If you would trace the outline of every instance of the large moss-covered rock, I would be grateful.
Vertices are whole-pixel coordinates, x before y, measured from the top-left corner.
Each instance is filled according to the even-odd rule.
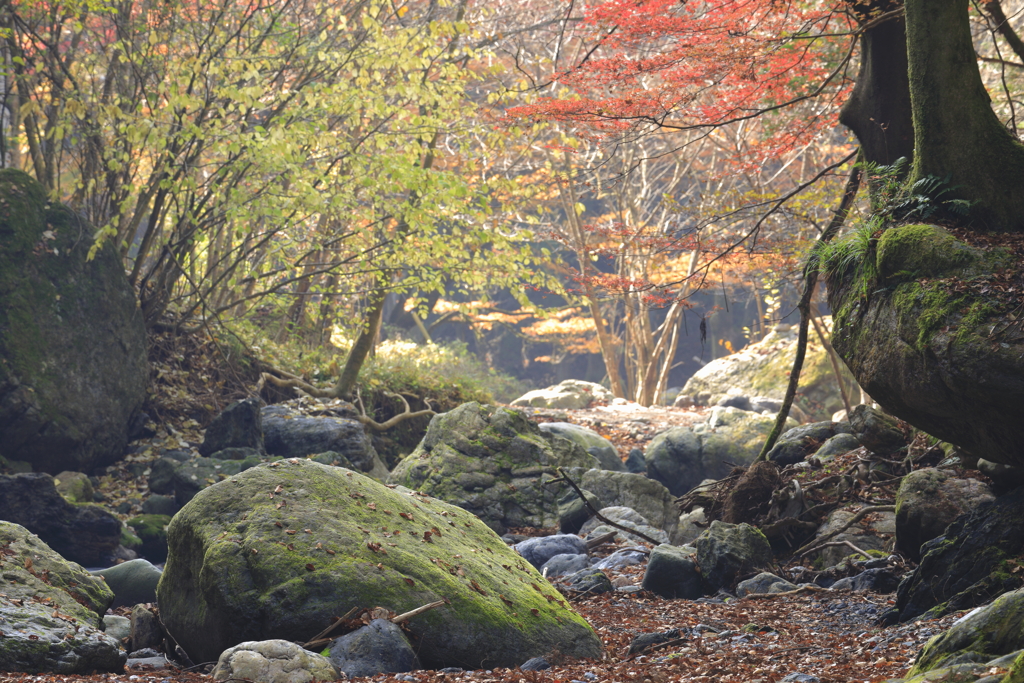
[[[1024,527],[1020,524],[1024,516],[1024,489],[1018,489],[989,503],[982,503],[958,518],[947,527],[944,535],[921,546],[922,560],[910,577],[899,585],[896,604],[900,621],[906,621],[926,614],[936,617],[954,611],[976,607],[1007,591],[1019,588],[1022,582],[1019,574],[1014,572],[1015,560],[1024,555]]]
[[[710,362],[699,370],[688,380],[680,394],[688,396],[702,396],[704,403],[713,405],[729,395],[729,389],[738,389],[747,395],[778,399],[784,398],[796,351],[797,331],[795,327],[778,326],[759,342],[747,346],[737,352]],[[823,420],[844,407],[839,389],[825,349],[815,335],[811,333],[809,340],[795,404],[812,419]]]
[[[922,544],[942,534],[946,526],[966,511],[986,502],[990,502],[995,499],[988,485],[973,478],[961,479],[952,477],[948,472],[934,468],[924,468],[910,473],[904,477],[897,492],[895,517],[896,531],[896,548],[915,561],[920,561],[920,549]]]
[[[992,603],[957,621],[951,628],[929,640],[908,675],[913,676],[953,663],[986,662],[998,656],[1008,654],[1024,648],[1024,631],[1020,628],[1024,619],[1024,590],[1016,590],[1002,595]]]
[[[168,529],[169,556],[157,593],[164,625],[194,661],[214,661],[224,649],[245,641],[275,639],[305,641],[352,607],[384,606],[400,613],[443,598],[450,603],[417,617],[409,624],[424,665],[472,668],[513,666],[556,649],[569,656],[597,656],[601,644],[587,623],[569,608],[542,576],[470,513],[427,496],[386,487],[351,470],[295,459],[257,466],[202,491],[174,517]]]
[[[102,633],[102,615],[114,599],[113,593],[100,578],[92,576],[80,566],[65,560],[35,536],[17,524],[0,521],[0,568],[5,583],[0,594],[0,671],[71,674],[98,671],[122,672],[126,657],[116,641]]]
[[[129,428],[145,397],[148,374],[145,330],[133,290],[128,283],[120,260],[110,242],[97,251],[93,260],[86,259],[93,242],[93,229],[65,207],[49,203],[44,188],[25,173],[10,169],[0,170],[0,455],[12,460],[30,462],[35,470],[55,474],[63,470],[86,471],[112,463],[124,454]]]
[[[423,439],[415,451],[403,460],[390,475],[389,482],[418,490],[470,511],[499,533],[504,533],[508,528],[525,526],[549,527],[558,525],[558,500],[568,486],[544,484],[556,477],[555,467],[597,467],[596,459],[571,441],[544,433],[519,412],[473,402],[464,404],[449,412],[434,416]]]
[[[538,424],[541,430],[575,442],[596,458],[600,464],[601,468],[613,471],[626,471],[626,467],[613,444],[595,431],[582,426],[564,422],[551,422]]]
[[[716,520],[695,542],[697,563],[701,570],[704,582],[713,590],[729,587],[740,576],[753,570],[768,568],[773,558],[771,547],[767,539],[760,530],[745,523],[737,524],[728,524]]]
[[[1021,436],[1021,407],[1024,403],[1024,342],[1014,319],[1008,316],[1015,304],[1004,305],[959,283],[984,278],[1003,267],[1019,267],[999,251],[983,252],[961,243],[943,229],[932,225],[907,225],[887,230],[862,253],[840,245],[829,252],[824,260],[828,283],[829,303],[836,312],[833,345],[870,396],[889,413],[926,432],[987,460],[1012,465],[1024,465],[1024,440]]]
[[[665,486],[658,482],[642,475],[625,472],[613,472],[606,470],[592,469],[581,473],[577,472],[573,475],[578,483],[586,490],[592,493],[606,506],[619,506],[633,509],[645,518],[652,526],[665,531],[671,535],[678,521],[678,510],[675,505],[675,498]]]

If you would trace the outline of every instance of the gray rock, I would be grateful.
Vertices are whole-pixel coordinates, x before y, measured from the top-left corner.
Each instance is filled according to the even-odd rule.
[[[838,434],[847,433],[850,428],[848,423],[838,423],[830,421],[824,421],[815,423],[798,426],[783,433],[768,455],[768,459],[782,466],[791,465],[802,461],[809,456],[814,454],[830,439]]]
[[[978,480],[954,478],[944,471],[932,468],[925,468],[910,473],[904,477],[896,494],[896,513],[895,518],[896,548],[915,562],[921,559],[920,547],[923,543],[943,534],[947,525],[962,514],[985,502],[995,500],[989,487]]]
[[[641,584],[644,589],[666,598],[680,598],[693,600],[703,596],[701,575],[691,555],[695,555],[695,549],[691,547],[681,547],[666,545],[659,545],[653,549]]]
[[[600,514],[607,519],[629,529],[632,529],[653,539],[659,543],[668,543],[669,537],[665,531],[654,527],[641,515],[631,508],[623,506],[611,506],[599,510]],[[607,525],[597,517],[593,517],[583,525],[581,532],[592,538],[608,531],[615,531],[621,536],[632,542],[648,542],[640,536],[633,535],[621,529]]]
[[[987,606],[977,609],[959,620],[945,632],[932,638],[924,647],[907,677],[950,665],[954,657],[963,657],[966,653],[975,655],[980,663],[1024,648],[1024,632],[1019,628],[1024,616],[1024,590],[1016,590],[1004,594]]]
[[[796,672],[788,674],[782,679],[780,683],[820,683],[820,679],[817,677],[812,675]]]
[[[515,545],[515,550],[528,562],[539,569],[549,560],[557,555],[567,554],[578,555],[587,553],[586,543],[577,536],[569,534],[560,534],[550,536],[529,538]]]
[[[756,528],[744,523],[735,525],[713,520],[710,527],[696,540],[697,561],[701,569],[704,581],[714,590],[728,588],[737,576],[750,571],[767,567],[774,557],[768,539]]]
[[[626,472],[611,472],[604,470],[593,469],[574,476],[581,487],[591,492],[607,506],[612,507],[618,506],[630,508],[639,513],[651,526],[671,534],[678,520],[678,510],[675,504],[675,498],[664,485],[645,476]]]
[[[527,661],[518,667],[523,671],[536,671],[545,670],[551,668],[551,664],[543,657],[536,657]]]
[[[339,453],[351,463],[354,469],[380,481],[387,478],[387,469],[377,454],[363,425],[355,419],[336,417],[308,417],[284,404],[263,407],[261,414],[265,448],[269,454],[283,458],[300,458],[330,451]]]
[[[81,472],[75,472],[65,471],[59,473],[55,478],[55,484],[58,491],[64,498],[73,503],[92,503],[94,500],[94,491],[93,486],[88,476]]]
[[[901,578],[888,568],[872,568],[864,571],[854,576],[840,579],[830,587],[834,590],[866,591],[885,594],[895,592]]]
[[[123,265],[112,240],[104,241],[90,259],[88,255],[96,244],[89,238],[95,230],[69,208],[51,201],[42,185],[23,172],[8,168],[0,171],[0,273],[5,273],[0,292],[0,355],[6,362],[0,364],[0,442],[6,459],[31,462],[34,470],[55,473],[67,470],[88,472],[116,461],[124,455],[131,427],[142,406],[149,377],[146,332],[136,295],[125,275]]]
[[[763,572],[756,576],[741,582],[737,585],[736,594],[739,597],[743,597],[749,594],[763,594],[784,592],[797,589],[796,585],[771,573]]]
[[[908,579],[901,583],[897,592],[896,603],[900,622],[914,619],[924,614],[934,618],[953,611],[968,609],[984,604],[1000,594],[1021,587],[1021,578],[1001,569],[1007,561],[1024,554],[1024,527],[1019,523],[1024,517],[1024,489],[1018,489],[989,503],[983,503],[955,520],[947,528],[944,535],[923,544],[921,562]]]
[[[143,513],[149,515],[156,515],[173,516],[180,508],[174,497],[160,494],[152,494],[143,502],[142,509]]]
[[[141,671],[178,670],[177,666],[169,661],[163,654],[155,653],[154,655],[143,657],[135,657],[129,656],[125,664],[127,671]]]
[[[179,459],[164,456],[154,461],[150,466],[150,473],[148,477],[148,485],[151,493],[167,495],[173,498],[174,491],[173,476],[180,464]],[[180,507],[175,502],[176,508]]]
[[[200,454],[208,457],[224,449],[233,448],[246,448],[255,450],[258,454],[265,453],[262,427],[260,399],[248,398],[231,404],[210,423],[205,432],[204,440],[199,449]],[[220,455],[221,459],[233,459]]]
[[[160,647],[164,639],[164,635],[158,619],[153,612],[141,605],[137,605],[132,609],[130,621],[131,651]]]
[[[606,570],[615,569],[620,569],[625,567],[644,563],[648,557],[648,553],[642,552],[632,549],[627,548],[618,550],[609,556],[594,563],[592,567],[596,569]]]
[[[680,631],[677,629],[671,629],[667,631],[658,633],[645,633],[634,637],[629,646],[627,654],[629,656],[642,652],[653,646],[672,641],[680,638]]]
[[[309,683],[313,681],[332,681],[338,679],[338,673],[328,658],[305,650],[297,644],[283,640],[269,640],[244,642],[225,650],[220,656],[211,676],[214,680],[248,680],[257,683]]]
[[[899,427],[895,418],[866,404],[861,404],[853,408],[849,417],[852,432],[859,442],[869,450],[879,455],[890,455],[907,445],[907,437]]]
[[[604,572],[593,567],[589,567],[571,575],[565,579],[566,585],[572,590],[580,593],[595,594],[600,594],[614,591],[610,580]]]
[[[141,543],[137,548],[140,555],[151,562],[156,563],[162,563],[166,560],[167,554],[166,528],[172,517],[165,515],[146,514],[130,519],[126,524],[139,539]]]
[[[614,397],[610,391],[599,384],[577,380],[569,379],[550,387],[531,391],[512,401],[511,405],[527,407],[565,409],[585,409],[595,402],[610,403]]]
[[[100,578],[92,576],[80,566],[66,561],[34,535],[16,524],[0,521],[0,548],[4,549],[3,590],[0,605],[0,671],[27,673],[85,674],[95,672],[122,672],[126,657],[117,640],[104,633],[102,615],[113,600],[113,595]]]
[[[353,471],[299,459],[287,459],[254,467],[202,491],[172,519],[168,529],[169,556],[157,592],[164,627],[195,662],[209,661],[238,642],[279,638],[309,641],[343,605],[379,605],[401,613],[445,597],[451,604],[428,612],[409,622],[424,666],[515,666],[531,656],[541,656],[555,647],[568,656],[596,656],[601,642],[582,618],[530,586],[544,584],[541,574],[466,510],[406,489],[391,489]],[[529,619],[514,620],[510,613],[528,614],[536,609]]]
[[[211,458],[200,457],[183,463],[175,463],[171,479],[171,485],[173,489],[176,503],[180,506],[184,505],[194,497],[200,490],[240,472],[259,464],[260,459],[256,458],[241,461],[235,460],[222,460]]]
[[[112,615],[104,615],[102,619],[104,633],[119,643],[131,635],[131,621],[126,617],[110,614]]]
[[[543,575],[550,577],[554,577],[572,574],[587,568],[589,565],[589,557],[585,554],[560,554],[552,557],[540,568]]]
[[[399,626],[383,619],[375,619],[369,624],[334,640],[329,647],[329,659],[336,669],[350,677],[371,676],[381,673],[401,673],[421,668],[419,660],[405,635]]]
[[[566,534],[577,534],[585,523],[593,516],[590,509],[583,501],[575,491],[570,489],[558,500],[559,531]],[[598,510],[604,507],[599,498],[592,493],[584,489],[582,492],[593,509]]]
[[[1004,491],[1010,490],[1024,484],[1024,467],[1010,465],[994,462],[982,458],[977,460],[977,469],[987,476],[991,478],[996,485],[997,489]]]
[[[643,450],[638,448],[632,448],[629,453],[625,465],[627,471],[636,474],[646,474],[647,469],[646,462],[644,458]]]
[[[0,519],[20,525],[39,536],[43,542],[66,559],[85,565],[97,566],[112,563],[121,540],[122,524],[114,515],[97,505],[71,504],[58,493],[51,475],[39,473],[30,473],[10,476],[0,476]]]
[[[887,554],[892,550],[892,541],[896,531],[894,512],[878,512],[852,526],[829,540],[838,542],[847,541],[865,551],[876,551]],[[847,522],[855,515],[856,511],[837,509],[828,515],[816,534],[816,538],[822,538]],[[819,559],[823,566],[835,566],[854,551],[845,546],[835,546],[820,550],[808,556],[812,559]]]
[[[626,467],[619,456],[618,451],[610,441],[592,430],[578,425],[564,422],[540,423],[539,428],[543,431],[574,442],[596,458],[601,469],[613,471],[626,471]]]
[[[134,559],[108,568],[91,572],[95,575],[102,577],[115,595],[114,607],[156,602],[156,588],[162,574],[161,570],[145,559]]]
[[[570,490],[567,484],[545,485],[544,481],[557,477],[556,467],[589,468],[596,466],[596,459],[573,442],[546,434],[517,411],[474,403],[468,403],[432,418],[423,439],[414,452],[399,463],[389,477],[389,482],[427,493],[471,512],[500,534],[514,527],[551,527],[558,523],[558,501]],[[600,491],[593,491],[600,499],[606,500]],[[593,490],[583,481],[583,488]]]
[[[692,544],[708,526],[708,522],[703,507],[695,507],[689,512],[681,514],[678,521],[675,532],[670,538],[672,545],[681,545]]]

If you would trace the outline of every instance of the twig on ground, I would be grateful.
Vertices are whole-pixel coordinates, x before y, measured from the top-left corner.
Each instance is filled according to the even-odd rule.
[[[637,530],[622,525],[612,521],[599,513],[587,499],[581,490],[577,485],[565,472],[560,466],[557,471],[562,479],[572,487],[587,509],[596,517],[601,521],[625,532],[636,536],[656,546],[661,544],[661,542]]]

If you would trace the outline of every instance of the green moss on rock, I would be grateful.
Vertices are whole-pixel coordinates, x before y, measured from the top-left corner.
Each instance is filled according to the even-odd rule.
[[[163,620],[168,629],[196,662],[214,660],[223,650],[242,641],[280,638],[297,641],[308,639],[348,608],[382,606],[402,612],[442,598],[450,604],[415,618],[410,625],[424,664],[467,668],[511,666],[556,648],[569,656],[597,656],[601,645],[588,624],[571,610],[544,578],[468,512],[424,495],[390,489],[354,472],[297,459],[258,466],[202,491],[174,517],[168,529],[169,557],[157,592]]]

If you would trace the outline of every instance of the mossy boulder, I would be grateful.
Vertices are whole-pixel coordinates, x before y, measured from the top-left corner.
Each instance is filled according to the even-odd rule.
[[[556,649],[568,656],[598,657],[602,645],[587,623],[572,611],[543,577],[479,520],[465,510],[408,490],[388,488],[354,471],[293,458],[253,468],[201,491],[174,517],[168,529],[169,556],[157,593],[164,626],[194,661],[213,661],[227,648],[245,641],[276,639],[304,642],[352,607],[384,606],[400,613],[443,598],[449,603],[413,619],[410,624],[415,646],[425,666],[475,668],[513,666]]]
[[[982,503],[959,517],[946,528],[944,535],[926,543],[921,547],[922,559],[910,577],[901,583],[897,592],[896,607],[901,622],[925,615],[936,617],[955,611],[976,607],[1007,591],[1022,587],[1022,578],[1014,569],[1024,554],[1024,527],[1020,524],[1024,516],[1024,489],[1018,489],[989,503]]]
[[[853,253],[854,258],[840,258],[841,249],[827,252],[824,259],[830,307],[836,312],[832,343],[862,386],[885,411],[942,440],[958,446],[976,456],[1010,465],[1024,465],[1024,440],[1021,436],[1021,407],[1024,403],[1024,343],[1009,304],[1005,306],[968,285],[1006,267],[1020,267],[1001,250],[987,252],[969,247],[936,225],[907,225],[888,229],[867,244],[862,253]]]
[[[54,474],[63,470],[86,471],[114,462],[124,455],[129,429],[145,398],[148,375],[145,329],[132,287],[128,284],[120,258],[109,242],[88,261],[94,230],[66,207],[49,203],[44,188],[24,172],[0,169],[0,453],[8,459],[31,462],[34,469]]]
[[[715,520],[710,526],[695,542],[697,564],[700,568],[704,582],[713,591],[729,587],[737,578],[754,570],[767,569],[773,559],[773,553],[769,542],[759,529],[745,523],[737,524],[729,524]]]
[[[983,663],[989,660],[1024,648],[1024,631],[1020,628],[1024,619],[1024,590],[1015,590],[1002,595],[990,604],[959,620],[945,632],[934,637],[928,641],[908,675],[913,676],[944,666],[972,661]]]
[[[986,502],[990,502],[995,499],[988,485],[973,478],[961,479],[952,477],[948,472],[934,468],[924,468],[910,473],[904,477],[897,492],[895,517],[896,531],[896,548],[914,561],[920,561],[920,549],[922,544],[942,534],[946,526],[966,511]]]
[[[143,557],[156,564],[164,562],[167,556],[167,534],[166,529],[172,518],[171,516],[156,514],[144,514],[128,520],[126,524],[140,540],[140,544],[137,550]]]
[[[711,405],[728,396],[730,389],[741,390],[745,395],[779,399],[784,398],[796,351],[797,332],[795,327],[777,326],[762,340],[727,356],[712,361],[700,369],[688,380],[680,395],[705,397],[703,402]],[[821,420],[828,419],[844,406],[826,351],[812,332],[809,340],[795,404],[811,419]]]
[[[565,484],[551,485],[544,483],[557,477],[556,467],[598,467],[596,459],[572,441],[544,433],[519,412],[473,402],[464,404],[449,412],[434,416],[420,445],[396,467],[388,481],[418,490],[470,511],[500,534],[513,527],[551,527],[559,524],[558,501],[568,488]]]
[[[659,482],[639,474],[592,469],[584,472],[574,471],[571,475],[584,490],[589,491],[599,499],[603,506],[619,506],[633,509],[645,518],[653,526],[672,535],[678,521],[678,509],[675,504],[675,498],[667,488]]]
[[[828,540],[836,542],[848,541],[857,547],[870,553],[876,550],[880,556],[888,555],[893,549],[893,539],[896,533],[895,512],[881,511],[869,515]],[[837,509],[830,513],[815,534],[815,538],[823,539],[829,534],[848,523],[856,515],[857,509]],[[808,556],[814,562],[824,567],[839,565],[852,551],[848,546],[835,546],[823,548]]]
[[[0,565],[5,585],[0,595],[0,672],[84,674],[96,671],[122,672],[126,658],[117,641],[102,632],[102,615],[114,600],[113,593],[100,578],[92,576],[80,566],[65,560],[25,528],[13,523],[0,522]]]

